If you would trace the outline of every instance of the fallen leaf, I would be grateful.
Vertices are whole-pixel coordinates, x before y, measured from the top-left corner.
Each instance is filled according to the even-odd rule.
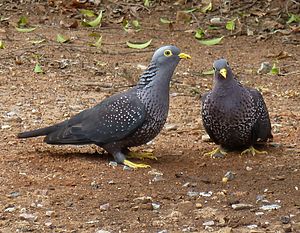
[[[0,41],[0,49],[4,49],[5,48],[4,43],[1,39]]]
[[[83,15],[87,17],[92,17],[96,16],[94,12],[95,11],[84,9],[80,9],[80,11],[79,12]]]
[[[27,25],[28,23],[28,21],[26,17],[25,16],[21,16],[18,22],[17,23],[18,27],[23,27]]]
[[[93,45],[92,43],[91,46],[99,48],[100,46],[101,48],[102,42],[102,36],[100,36]]]
[[[226,25],[226,29],[230,31],[233,31],[235,28],[235,21],[236,19],[228,21],[227,21]]]
[[[144,43],[136,43],[126,42],[127,46],[131,48],[138,49],[143,49],[147,47],[151,44],[152,40],[151,38],[150,40]]]
[[[160,22],[164,24],[171,24],[175,22],[164,18],[160,18]]]
[[[275,65],[277,64],[274,63],[271,69],[270,74],[273,75],[278,75],[280,72],[280,68]]]
[[[212,2],[209,3],[209,4],[201,8],[201,12],[203,13],[207,13],[207,12],[212,10]]]
[[[69,42],[69,38],[64,38],[64,36],[60,34],[57,34],[56,40],[58,41],[56,42],[63,43]]]
[[[202,39],[205,34],[204,30],[200,28],[198,28],[195,33],[195,38],[198,39]]]
[[[19,32],[26,33],[34,31],[36,28],[37,27],[29,28],[21,28],[15,27],[15,29]]]
[[[92,21],[88,22],[87,21],[87,25],[91,26],[92,27],[96,27],[100,25],[101,25],[101,23],[103,11],[100,11],[100,12],[97,18]]]
[[[210,75],[214,74],[214,70],[212,68],[211,70],[203,71],[202,74],[205,75]]]
[[[148,0],[144,0],[144,6],[146,7],[150,7],[150,1]]]
[[[206,40],[198,40],[201,44],[209,46],[215,45],[221,42],[224,37],[225,36],[221,36],[223,37],[217,38]]]
[[[42,40],[28,41],[31,43],[35,45],[35,44],[39,44],[46,41],[47,40],[43,39]]]
[[[35,65],[34,72],[40,74],[38,73],[43,73],[43,71],[39,63],[38,63]]]
[[[287,22],[287,24],[290,24],[294,22],[299,23],[300,21],[300,17],[297,15],[293,14],[289,14],[289,18]]]

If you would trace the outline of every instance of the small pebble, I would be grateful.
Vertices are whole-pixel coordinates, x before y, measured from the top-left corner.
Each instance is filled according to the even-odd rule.
[[[204,142],[210,142],[211,140],[211,139],[208,134],[203,135],[201,136],[201,140]]]
[[[199,192],[193,191],[188,191],[187,194],[189,197],[195,197],[199,195]]]
[[[51,222],[45,222],[45,226],[48,227],[52,227],[53,225],[53,223]]]
[[[38,217],[36,215],[27,213],[22,213],[19,215],[21,220],[34,221],[36,221]]]
[[[247,225],[247,228],[252,229],[259,227],[255,224],[250,224],[252,225]]]
[[[114,167],[118,166],[118,163],[114,161],[110,161],[109,164],[109,166]]]
[[[252,171],[254,169],[251,167],[247,166],[246,169],[248,171]]]
[[[153,210],[157,210],[160,209],[160,204],[156,203],[152,203],[152,206]]]
[[[280,220],[283,224],[287,224],[290,223],[290,216],[282,216],[281,215]]]
[[[267,205],[264,205],[259,208],[262,210],[275,210],[281,208],[281,206],[277,204],[271,204]]]
[[[260,67],[257,71],[258,74],[266,74],[270,72],[272,68],[271,64],[268,62],[262,62]]]
[[[107,211],[109,209],[110,205],[109,203],[105,203],[107,204],[100,205],[100,211]]]
[[[152,202],[152,197],[148,196],[141,196],[143,197],[138,197],[132,200],[136,203],[146,204]]]
[[[21,193],[14,191],[16,192],[12,192],[8,195],[11,197],[15,198],[21,195],[19,194]]]
[[[196,208],[199,209],[203,207],[204,206],[200,203],[196,203]]]
[[[178,125],[174,124],[165,124],[164,128],[166,129],[164,130],[170,131],[177,130],[178,129]]]
[[[10,206],[12,207],[8,207],[4,209],[4,212],[12,212],[16,210],[16,207],[14,206]]]
[[[110,233],[112,232],[108,231],[100,229],[101,230],[98,230],[94,233]]]
[[[235,177],[235,173],[234,173],[230,171],[226,172],[226,173],[222,179],[222,182],[225,183],[234,179]]]
[[[250,209],[254,206],[250,204],[245,204],[239,203],[237,204],[232,204],[232,208],[235,210],[239,210]]]
[[[212,220],[210,221],[205,222],[201,225],[206,226],[214,226],[215,224],[216,223]]]
[[[211,197],[213,193],[212,191],[207,191],[209,192],[199,192],[199,195],[203,197]]]
[[[53,215],[54,211],[53,211],[48,210],[48,212],[47,210],[45,214],[47,215],[45,216],[51,217]]]

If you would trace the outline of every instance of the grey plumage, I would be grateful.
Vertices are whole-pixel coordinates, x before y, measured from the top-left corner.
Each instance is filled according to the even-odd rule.
[[[214,62],[214,84],[211,91],[203,95],[202,100],[202,118],[204,127],[212,140],[223,148],[231,150],[240,149],[252,146],[259,141],[267,141],[268,139],[273,137],[271,133],[271,126],[268,111],[262,95],[256,89],[245,87],[235,78],[229,65],[225,59],[221,59]]]
[[[168,114],[169,104],[169,84],[174,71],[181,58],[191,58],[180,51],[176,46],[165,46],[158,49],[154,54],[150,64],[141,76],[137,85],[123,93],[116,94],[106,99],[94,107],[83,111],[67,120],[49,127],[21,133],[17,137],[22,138],[33,137],[46,135],[44,141],[49,144],[95,144],[103,148],[114,156],[115,160],[120,163],[124,163],[126,155],[124,153],[128,152],[128,147],[137,146],[144,144],[150,141],[160,132],[164,125]]]

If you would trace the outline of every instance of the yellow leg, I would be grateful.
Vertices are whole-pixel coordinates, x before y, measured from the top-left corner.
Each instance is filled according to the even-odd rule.
[[[148,152],[144,152],[140,153],[129,151],[131,152],[127,153],[126,157],[129,158],[137,158],[142,160],[147,159],[157,160],[157,157],[152,154],[154,153]]]
[[[140,164],[134,163],[128,160],[124,160],[123,164],[134,169],[141,168],[149,168],[152,166],[145,164]]]
[[[217,148],[210,152],[205,153],[204,156],[209,156],[213,158],[221,158],[223,157],[228,153],[220,149],[222,148],[218,147],[218,148]]]
[[[242,155],[246,153],[251,153],[253,156],[257,153],[258,154],[268,154],[267,151],[261,151],[257,150],[252,146],[249,147],[249,148],[241,152],[241,156]]]

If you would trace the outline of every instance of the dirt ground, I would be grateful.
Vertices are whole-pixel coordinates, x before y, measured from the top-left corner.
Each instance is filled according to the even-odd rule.
[[[161,16],[176,19],[176,11],[187,6],[170,6],[161,2],[149,12],[144,9],[137,11],[142,30],[138,32],[126,32],[121,25],[106,19],[100,28],[88,28],[81,26],[75,28],[63,27],[76,20],[77,8],[43,3],[18,4],[5,0],[0,7],[0,38],[5,44],[5,48],[0,50],[0,136],[0,232],[193,232],[300,232],[300,85],[299,70],[300,64],[299,31],[288,35],[255,33],[249,36],[243,33],[232,35],[227,30],[220,32],[226,36],[221,43],[213,46],[203,46],[195,39],[191,30],[197,28],[194,24],[174,23],[173,30],[158,21]],[[43,143],[43,138],[21,140],[16,138],[17,132],[46,126],[63,120],[95,104],[114,93],[124,90],[136,83],[143,67],[147,65],[155,49],[165,44],[175,44],[184,52],[191,55],[193,59],[181,61],[172,80],[170,111],[166,127],[152,143],[134,149],[138,151],[153,151],[158,161],[145,160],[151,169],[129,170],[120,165],[111,167],[112,157],[95,146],[51,146]],[[212,76],[201,73],[211,69],[213,61],[221,57],[227,58],[234,72],[243,84],[257,88],[262,92],[269,110],[275,140],[264,148],[269,154],[241,155],[237,152],[230,153],[223,159],[213,159],[202,154],[215,148],[214,143],[202,141],[205,134],[200,117],[200,96],[211,88]],[[19,33],[13,28],[21,15],[27,15],[31,25],[39,25],[32,33]],[[276,62],[282,75],[256,74],[262,62]],[[125,41],[145,41],[153,38],[151,45],[143,51],[127,48]],[[102,34],[102,46],[97,48],[87,45],[94,39],[88,36],[92,31]],[[58,32],[70,38],[72,43],[60,44],[55,40]],[[33,70],[37,61],[41,64],[44,74],[36,74]],[[227,172],[233,172],[233,179],[225,183],[221,180]],[[35,46],[29,41],[46,40]],[[280,52],[284,55],[283,59],[275,59]],[[209,15],[198,20],[206,23]]]

